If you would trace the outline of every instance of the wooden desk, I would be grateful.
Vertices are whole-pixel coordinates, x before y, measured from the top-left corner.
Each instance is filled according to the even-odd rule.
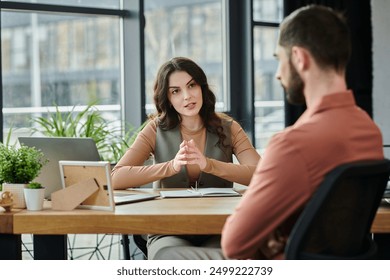
[[[44,211],[37,211],[17,210],[10,213],[0,214],[0,233],[17,234],[37,234],[116,233],[143,234],[151,233],[160,234],[220,234],[226,218],[233,212],[235,205],[239,202],[240,197],[223,197],[213,198],[186,198],[158,199],[125,205],[117,206],[115,212],[78,209],[71,211],[54,211],[50,209],[50,204],[45,205]],[[382,205],[378,210],[371,229],[371,233],[390,233],[390,205]]]
[[[44,211],[17,210],[10,213],[0,214],[0,244],[12,244],[15,240],[20,242],[20,234],[32,234],[38,239],[42,238],[42,243],[46,243],[51,237],[54,241],[41,250],[45,251],[48,249],[61,251],[62,256],[66,255],[66,234],[87,233],[85,234],[98,233],[143,234],[151,233],[162,234],[220,234],[226,219],[232,212],[241,197],[220,197],[218,198],[185,198],[159,199],[118,206],[114,212],[77,209],[73,211],[54,211],[50,209],[50,204],[45,205]],[[390,206],[383,205],[379,209],[372,226],[372,232],[376,234],[390,234]],[[18,257],[15,252],[10,258]],[[62,245],[56,246],[60,241]]]
[[[371,232],[374,233],[380,234],[384,233],[389,234],[390,232],[390,205],[388,204],[383,204],[378,210],[375,218],[371,228]]]
[[[34,212],[25,210],[13,215],[13,233],[18,234],[32,233],[33,234],[57,234],[80,233],[118,233],[141,234],[153,233],[158,234],[219,234],[227,217],[232,213],[235,206],[239,201],[241,197],[223,197],[213,198],[186,198],[158,199],[125,205],[117,206],[115,212],[101,211],[78,209],[71,211],[52,211],[48,204],[43,211]]]
[[[21,210],[10,215],[0,215],[0,225],[7,225],[6,234],[0,234],[0,245],[4,243],[20,242],[20,234],[34,234],[34,259],[67,259],[67,253],[66,234],[116,233],[125,234],[146,234],[150,233],[161,234],[220,234],[227,217],[232,213],[235,206],[239,201],[240,197],[207,197],[203,198],[181,198],[163,199],[159,198],[154,200],[117,206],[115,212],[78,209],[71,211],[55,211],[51,209],[50,203],[46,203],[43,211],[33,211]],[[8,258],[8,250],[0,253],[0,258]],[[19,255],[12,254],[9,259],[18,259]],[[19,236],[19,239],[9,241],[13,236]],[[13,246],[20,249],[20,243]]]
[[[13,232],[13,215],[19,211],[11,210],[13,211],[9,212],[0,213],[0,234],[12,234]]]

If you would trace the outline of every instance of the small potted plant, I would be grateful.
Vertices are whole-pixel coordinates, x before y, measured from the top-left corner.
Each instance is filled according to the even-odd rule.
[[[26,205],[28,210],[37,211],[42,210],[43,206],[44,199],[45,189],[40,183],[36,182],[32,182],[28,184],[27,184],[24,189],[24,194]]]
[[[16,208],[25,208],[26,206],[24,196],[24,187],[35,179],[40,173],[41,169],[47,162],[42,152],[34,147],[29,147],[22,145],[16,149],[15,145],[11,146],[0,143],[0,182],[2,185],[3,191],[8,191],[13,194],[14,206]]]

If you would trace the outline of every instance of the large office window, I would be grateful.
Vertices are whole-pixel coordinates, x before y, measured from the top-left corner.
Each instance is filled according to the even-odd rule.
[[[252,93],[241,90],[235,93],[241,95],[231,104],[230,80],[241,78],[231,76],[229,66],[229,51],[244,43],[239,40],[229,40],[226,26],[230,19],[228,15],[229,5],[240,0],[170,0],[160,1],[156,0],[130,1],[142,5],[146,25],[141,24],[142,14],[138,20],[132,12],[132,20],[140,21],[139,34],[124,32],[125,39],[121,38],[123,27],[123,16],[118,12],[127,1],[113,0],[96,1],[88,0],[71,0],[60,4],[55,0],[24,1],[28,5],[23,9],[1,9],[1,36],[3,123],[3,135],[7,136],[10,126],[14,129],[14,137],[31,134],[31,119],[38,116],[46,116],[47,112],[55,110],[54,105],[58,105],[62,111],[71,110],[74,105],[80,111],[91,101],[98,101],[98,107],[104,114],[107,119],[119,122],[132,122],[130,112],[137,111],[144,106],[147,114],[154,112],[153,97],[153,84],[158,68],[167,60],[174,56],[187,56],[196,61],[205,71],[211,86],[217,97],[217,111],[238,113],[238,121],[243,109],[235,110],[243,94],[251,97]],[[270,137],[284,126],[283,91],[274,77],[277,63],[273,56],[277,35],[278,25],[282,18],[283,0],[252,0],[253,25],[253,59],[254,91],[253,95],[254,113],[254,131],[247,132],[254,135],[255,147],[263,151]],[[137,63],[122,54],[137,45],[143,51]],[[140,72],[144,74],[139,80],[141,84],[140,88],[129,82],[132,77]],[[70,7],[51,11],[45,6],[58,7]],[[141,96],[140,102],[130,102],[137,94]],[[89,8],[93,11],[99,10],[97,14],[88,14]],[[41,11],[29,8],[43,6]],[[131,68],[128,73],[123,73],[127,68]],[[128,66],[140,65],[134,69]],[[108,10],[108,14],[100,13]],[[241,18],[240,24],[246,20]]]
[[[275,78],[275,73],[277,69],[277,62],[273,56],[277,41],[279,23],[282,19],[283,15],[283,0],[253,0],[253,10],[254,28],[253,32],[254,40],[254,76],[255,92],[254,96],[255,112],[255,146],[262,151],[266,148],[269,140],[274,134],[284,128],[284,97],[283,90],[279,83]]]
[[[191,58],[201,66],[207,75],[209,83],[217,98],[217,102],[216,109],[220,111],[228,111],[228,94],[226,86],[226,64],[225,56],[226,52],[225,23],[224,19],[225,7],[225,0],[193,0],[189,1],[177,0],[167,0],[163,1],[155,0],[144,0],[145,9],[145,69],[146,91],[146,112],[150,113],[154,112],[154,107],[152,99],[153,95],[153,83],[159,67],[165,62],[171,58],[177,56],[183,56]]]
[[[3,138],[7,137],[10,128],[12,127],[12,136],[31,135],[32,119],[39,116],[46,117],[49,112],[54,112],[57,106],[62,112],[83,110],[89,103],[96,102],[96,107],[104,116],[106,120],[121,122],[121,37],[120,33],[121,17],[117,15],[110,15],[114,10],[101,9],[97,15],[92,13],[97,11],[92,9],[90,15],[86,9],[77,14],[77,8],[86,7],[119,8],[119,0],[92,1],[67,1],[65,5],[73,5],[74,12],[48,11],[48,5],[39,4],[59,4],[58,1],[50,1],[30,1],[35,3],[23,10],[15,9],[1,9],[1,62],[3,109]],[[50,5],[49,9],[62,9],[58,6]]]

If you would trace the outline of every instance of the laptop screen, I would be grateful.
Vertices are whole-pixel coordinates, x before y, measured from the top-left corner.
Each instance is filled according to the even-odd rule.
[[[99,161],[101,160],[95,143],[92,138],[82,138],[60,137],[19,137],[18,139],[20,143],[30,147],[35,147],[43,152],[48,162],[41,170],[40,174],[34,181],[40,182],[45,188],[45,198],[51,199],[50,198],[51,193],[61,189],[62,188],[59,164],[60,160],[91,161]]]

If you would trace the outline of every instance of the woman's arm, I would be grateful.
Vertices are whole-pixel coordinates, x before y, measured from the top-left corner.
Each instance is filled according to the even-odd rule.
[[[208,158],[206,159],[207,163],[205,168],[201,171],[212,174],[221,178],[244,185],[249,185],[250,181],[258,163],[261,158],[251,143],[248,137],[245,132],[239,124],[235,121],[233,121],[231,127],[231,134],[232,140],[233,152],[237,158],[239,164],[222,162],[214,159]]]
[[[136,139],[130,148],[126,152],[111,172],[113,189],[123,189],[131,187],[138,187],[151,182],[176,174],[176,172],[173,168],[172,161],[150,165],[144,165],[145,161],[154,153],[156,136],[156,124],[154,121],[150,121],[141,132],[140,131]]]

